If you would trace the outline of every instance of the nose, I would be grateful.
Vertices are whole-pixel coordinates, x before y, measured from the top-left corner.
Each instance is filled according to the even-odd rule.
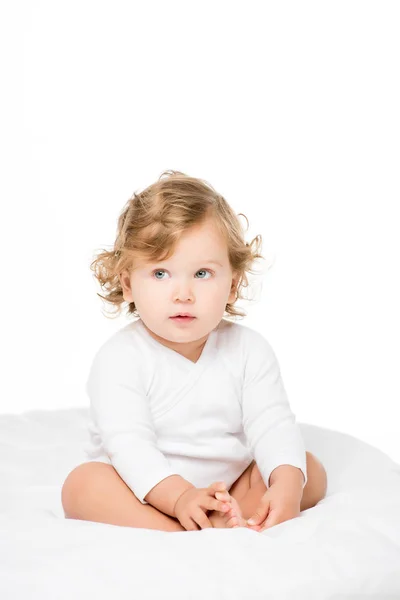
[[[175,289],[174,294],[174,300],[183,301],[189,301],[187,300],[194,301],[194,296],[193,291],[188,279],[184,279],[179,281]]]

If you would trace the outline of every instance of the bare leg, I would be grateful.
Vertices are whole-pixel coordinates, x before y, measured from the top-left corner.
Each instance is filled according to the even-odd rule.
[[[179,521],[165,514],[148,504],[142,504],[112,466],[101,462],[82,463],[70,472],[63,485],[62,492],[62,503],[66,518],[91,521],[116,525],[159,530],[171,532],[176,531],[186,531]]]
[[[307,473],[308,477],[307,483],[304,488],[301,503],[300,510],[303,511],[315,506],[321,500],[325,497],[327,489],[327,474],[322,464],[314,455],[307,451],[306,456]],[[238,500],[244,517],[249,518],[251,514],[257,507],[261,497],[267,490],[259,470],[255,462],[253,461],[248,479],[244,477],[243,487],[239,488],[239,479],[230,490],[231,495],[239,494]],[[248,488],[245,487],[248,480]],[[233,489],[236,484],[236,491]]]
[[[216,511],[212,511],[208,516],[214,527],[229,527],[236,526],[243,526],[243,520],[250,518],[257,508],[262,497],[267,490],[259,470],[254,460],[232,486],[228,492],[221,494],[217,493],[216,498],[223,501],[228,501],[228,495],[237,500],[233,505],[234,510],[225,515]],[[304,489],[300,507],[300,511],[304,511],[314,506],[325,497],[327,489],[327,477],[326,472],[322,464],[312,453],[306,451],[308,481]],[[230,525],[227,525],[227,519],[230,519]],[[235,512],[237,516],[236,522],[234,516]]]

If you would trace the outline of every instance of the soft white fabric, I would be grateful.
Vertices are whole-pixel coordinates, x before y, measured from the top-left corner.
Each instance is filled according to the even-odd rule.
[[[287,464],[301,469],[304,476],[303,489],[307,482],[305,445],[287,398],[276,357],[270,344],[260,333],[246,326],[223,319],[209,335],[200,357],[196,363],[153,339],[140,319],[125,326],[110,337],[100,348],[93,359],[86,387],[90,400],[91,420],[89,424],[90,442],[85,449],[90,460],[109,461],[141,502],[146,505],[144,497],[157,484],[170,475],[178,474],[197,487],[206,487],[215,481],[224,481],[229,488],[254,458],[268,488],[270,475],[277,466]]]
[[[265,599],[278,600],[350,600],[357,598],[385,600],[400,598],[400,466],[377,449],[344,433],[299,423],[306,449],[316,455],[326,468],[328,476],[328,494],[318,505],[301,513],[300,517],[285,522],[261,533],[242,528],[228,530],[218,529],[173,533],[64,519],[61,501],[61,487],[69,472],[86,458],[82,449],[87,439],[88,409],[71,409],[55,411],[34,411],[16,415],[0,415],[0,598],[6,600],[88,600],[132,599],[219,600]]]

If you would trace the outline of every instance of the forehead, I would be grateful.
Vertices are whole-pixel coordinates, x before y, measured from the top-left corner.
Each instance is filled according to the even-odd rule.
[[[224,266],[229,262],[227,242],[222,234],[212,222],[207,222],[194,226],[182,233],[176,244],[173,255],[163,261],[151,260],[144,258],[140,259],[138,258],[135,262],[138,267],[145,265],[163,262],[176,262],[194,265],[200,262],[207,263],[214,263],[220,266]]]
[[[208,255],[216,254],[221,255],[225,255],[227,251],[227,244],[225,239],[221,232],[211,220],[208,220],[200,224],[194,226],[182,233],[175,250],[177,252],[180,250],[194,254],[199,253],[203,255],[205,250],[209,250]]]

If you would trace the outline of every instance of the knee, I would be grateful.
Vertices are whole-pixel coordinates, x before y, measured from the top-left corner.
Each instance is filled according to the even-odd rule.
[[[87,491],[92,488],[94,478],[98,477],[99,471],[103,471],[103,467],[108,467],[108,465],[92,462],[81,464],[74,468],[68,475],[62,487],[61,498],[63,508],[66,518],[78,518],[79,510],[79,506],[84,503]]]
[[[326,494],[327,490],[327,474],[325,468],[315,455],[307,451],[306,453],[307,469],[307,487],[310,481],[311,485],[314,491],[314,495],[317,502],[324,498]]]
[[[79,465],[70,472],[64,482],[61,492],[61,499],[64,512],[66,518],[74,518],[74,510],[75,500],[77,496],[77,492],[82,482],[82,469],[83,465]]]

